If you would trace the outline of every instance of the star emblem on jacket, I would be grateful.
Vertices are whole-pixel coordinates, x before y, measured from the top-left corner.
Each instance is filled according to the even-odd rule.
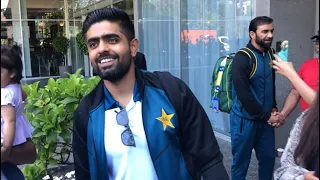
[[[167,114],[163,108],[162,109],[162,113],[161,117],[155,118],[158,120],[162,122],[163,127],[164,131],[166,130],[167,126],[169,126],[173,128],[175,128],[171,122],[171,118],[175,115],[173,114]]]

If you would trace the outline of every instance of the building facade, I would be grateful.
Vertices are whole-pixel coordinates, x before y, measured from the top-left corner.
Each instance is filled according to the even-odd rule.
[[[125,10],[131,17],[134,23],[136,31],[136,36],[140,41],[140,47],[139,51],[145,54],[149,71],[168,71],[180,78],[189,86],[205,109],[211,121],[216,132],[229,136],[229,118],[227,114],[212,112],[209,106],[213,67],[219,57],[236,51],[247,44],[249,40],[248,31],[248,26],[251,19],[258,15],[267,15],[273,17],[271,13],[278,7],[279,2],[274,0],[145,0],[26,0],[1,0],[1,44],[9,44],[15,41],[23,47],[24,65],[24,76],[28,79],[59,76],[58,67],[65,64],[72,66],[73,70],[83,67],[85,76],[89,76],[93,74],[88,58],[77,48],[76,37],[81,30],[83,21],[88,13],[96,9],[111,7],[115,7]],[[58,54],[52,47],[52,42],[56,37],[64,35],[70,39],[71,45],[65,57]],[[307,0],[296,6],[307,6],[314,9],[319,0]],[[281,38],[288,39],[284,34]],[[316,31],[314,25],[311,31]],[[274,31],[277,32],[281,25]],[[286,11],[295,12],[288,9]],[[312,52],[310,48],[310,57]]]

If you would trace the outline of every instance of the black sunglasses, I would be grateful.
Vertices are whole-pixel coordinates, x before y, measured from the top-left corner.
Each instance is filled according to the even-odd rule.
[[[136,147],[135,141],[133,135],[133,134],[128,124],[129,124],[129,121],[127,112],[125,108],[123,108],[120,112],[114,111],[117,113],[116,118],[118,125],[124,126],[126,129],[122,132],[121,137],[122,143],[126,146],[131,146]]]

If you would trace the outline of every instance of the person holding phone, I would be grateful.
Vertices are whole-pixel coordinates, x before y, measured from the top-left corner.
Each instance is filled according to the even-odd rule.
[[[315,91],[317,91],[319,86],[319,59],[317,56],[316,58],[312,58],[304,62],[301,66],[298,72],[299,77],[311,88]],[[301,104],[301,110],[302,112],[306,110],[312,102],[302,96],[301,95],[297,87],[293,86],[291,91],[288,95],[286,99],[283,107],[281,111],[280,110],[281,113],[285,118],[289,116],[291,112],[295,109],[297,105],[301,98],[300,106]],[[314,51],[318,56],[319,54],[319,32],[318,30],[318,34],[310,38],[313,40],[314,44]],[[279,66],[275,66],[278,68],[279,72],[288,78],[286,75],[286,72],[282,72],[283,68]],[[276,61],[275,64],[277,65]]]

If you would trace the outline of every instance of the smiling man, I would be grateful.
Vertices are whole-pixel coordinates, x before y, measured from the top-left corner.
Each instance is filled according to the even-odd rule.
[[[275,159],[275,142],[274,127],[268,124],[279,122],[281,116],[272,114],[273,109],[276,109],[275,92],[275,74],[271,63],[273,59],[271,46],[273,39],[273,19],[263,16],[254,18],[250,23],[249,30],[250,41],[244,51],[238,51],[233,60],[232,66],[233,92],[234,101],[230,115],[230,120],[231,138],[233,159],[232,168],[232,179],[237,180],[245,180],[250,161],[252,149],[255,150],[259,164],[259,180],[271,180],[272,176]]]
[[[139,41],[135,38],[134,27],[129,17],[124,11],[117,9],[94,10],[89,14],[83,24],[83,32],[85,36],[91,63],[95,71],[102,79],[95,89],[82,100],[74,114],[73,149],[76,180],[114,180],[134,180],[139,179],[153,180],[198,179],[202,176],[204,180],[213,179],[225,180],[229,179],[222,161],[222,155],[214,135],[211,125],[205,112],[189,88],[179,79],[174,77],[168,73],[154,73],[143,71],[135,67],[134,62],[139,46]]]

